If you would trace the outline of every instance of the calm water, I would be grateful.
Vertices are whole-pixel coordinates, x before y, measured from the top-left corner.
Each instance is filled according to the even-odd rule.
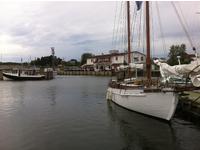
[[[132,112],[128,111],[121,108],[112,103],[107,102],[105,95],[107,85],[109,78],[101,77],[87,77],[70,76],[66,77],[59,77],[55,80],[49,81],[8,82],[4,81],[0,81],[0,150],[86,150],[159,150],[200,150],[200,127],[191,122],[185,121],[177,117],[169,124]]]

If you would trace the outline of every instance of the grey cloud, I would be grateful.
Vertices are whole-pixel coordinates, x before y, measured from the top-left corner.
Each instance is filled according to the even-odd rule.
[[[105,53],[109,50],[113,48],[112,43],[112,35],[114,20],[115,6],[116,2],[30,2],[28,3],[20,2],[18,3],[9,4],[7,7],[12,10],[10,6],[16,6],[16,10],[9,15],[9,12],[0,14],[0,20],[1,18],[0,27],[1,29],[0,34],[8,34],[11,38],[11,42],[19,45],[28,51],[26,55],[32,55],[32,57],[39,57],[43,55],[50,55],[50,47],[53,46],[56,48],[56,55],[60,57],[64,57],[67,59],[74,58],[78,59],[83,52],[89,51],[95,54]],[[168,49],[172,43],[176,41],[180,42],[187,42],[186,37],[184,40],[184,33],[181,29],[173,10],[169,2],[159,2],[161,14],[161,18],[166,39]],[[188,14],[192,15],[195,10],[200,9],[196,2],[190,2],[191,6],[187,6],[188,3],[183,3],[182,9],[186,11],[186,18],[189,24],[190,22],[189,29],[190,33],[197,43],[200,35],[199,30],[200,18],[195,20],[198,24],[193,24],[194,18],[188,17]],[[154,26],[155,38],[157,40],[157,44],[155,44],[155,51],[158,55],[162,53],[161,51],[162,45],[158,25],[156,13],[153,13],[154,17],[153,20],[156,25]],[[187,8],[193,6],[196,8],[190,10]],[[155,11],[155,6],[153,2],[152,10]],[[2,9],[0,4],[0,11],[4,10]]]
[[[74,42],[73,45],[85,45],[98,42],[98,40],[94,40],[88,39],[89,40],[85,40]]]

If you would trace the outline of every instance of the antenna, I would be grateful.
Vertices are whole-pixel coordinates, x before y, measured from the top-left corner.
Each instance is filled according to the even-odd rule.
[[[55,48],[53,47],[51,47],[52,59],[52,67],[55,72],[55,67],[54,60],[55,62],[54,58],[55,52]]]

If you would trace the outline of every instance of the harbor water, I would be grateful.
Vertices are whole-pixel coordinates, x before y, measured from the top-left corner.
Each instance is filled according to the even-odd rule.
[[[124,109],[105,99],[107,85],[110,77],[72,76],[58,76],[55,80],[45,81],[26,81],[22,82],[4,81],[0,81],[0,150],[148,150],[200,150],[200,124],[183,119],[177,115],[168,123],[152,118],[133,112]]]

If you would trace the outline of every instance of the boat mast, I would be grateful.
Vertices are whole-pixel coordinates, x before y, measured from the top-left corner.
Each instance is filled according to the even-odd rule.
[[[150,84],[151,78],[151,66],[150,51],[150,23],[149,19],[150,21],[149,10],[149,1],[146,1],[146,49],[147,47],[146,52],[146,67],[147,75],[147,79],[149,82]]]
[[[132,63],[131,62],[131,55],[130,57],[131,53],[131,39],[130,34],[131,36],[130,31],[130,3],[131,2],[127,1],[127,24],[128,38],[128,64]],[[130,71],[129,72],[130,74]]]

